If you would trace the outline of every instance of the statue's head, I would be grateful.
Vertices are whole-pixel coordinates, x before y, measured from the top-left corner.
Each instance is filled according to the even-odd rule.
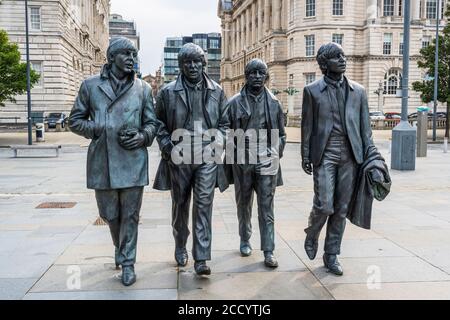
[[[342,74],[346,72],[346,57],[343,49],[341,45],[336,43],[332,42],[321,46],[318,51],[316,59],[323,74],[326,75],[331,73],[336,74]]]
[[[137,59],[137,49],[132,41],[124,37],[118,37],[111,39],[110,44],[107,50],[107,55],[108,63],[110,66],[114,65],[119,70],[126,73],[130,73],[133,71],[134,65]]]
[[[188,81],[193,82],[197,82],[201,80],[203,73],[205,67],[207,63],[206,60],[205,53],[201,47],[193,43],[186,43],[180,50],[178,55],[178,59],[179,67],[184,77],[186,77]]]
[[[264,86],[268,77],[268,68],[266,63],[260,59],[253,59],[249,61],[245,68],[246,83],[249,89],[256,92],[260,91]]]

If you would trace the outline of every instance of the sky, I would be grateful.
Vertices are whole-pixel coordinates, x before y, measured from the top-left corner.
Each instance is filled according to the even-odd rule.
[[[134,20],[140,37],[141,51],[140,49],[141,71],[143,75],[154,74],[162,63],[164,43],[167,37],[176,36],[186,36],[196,33],[220,32],[220,20],[217,16],[217,12],[218,0],[111,0],[111,14],[121,14],[125,20]]]

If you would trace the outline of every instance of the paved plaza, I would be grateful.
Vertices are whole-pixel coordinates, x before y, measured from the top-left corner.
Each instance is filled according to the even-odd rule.
[[[340,259],[344,269],[344,276],[338,277],[328,274],[322,264],[323,236],[320,243],[321,247],[315,261],[309,261],[303,249],[304,231],[312,202],[312,178],[301,172],[300,159],[299,129],[289,129],[289,141],[282,164],[285,185],[277,190],[275,207],[276,247],[275,253],[280,265],[278,269],[272,270],[265,268],[259,246],[258,220],[255,206],[253,219],[254,233],[251,241],[254,249],[252,257],[244,258],[239,255],[239,239],[233,186],[223,194],[216,192],[213,216],[213,250],[211,263],[212,275],[207,278],[196,277],[191,254],[188,267],[178,268],[173,259],[174,245],[171,229],[171,201],[169,192],[159,192],[146,187],[140,223],[136,271],[138,280],[132,287],[123,287],[118,278],[119,271],[114,270],[114,251],[108,227],[93,225],[97,218],[97,210],[93,190],[87,190],[85,174],[87,142],[70,133],[47,134],[47,143],[60,143],[64,146],[60,158],[12,158],[12,151],[0,147],[0,299],[241,299],[450,299],[450,153],[444,154],[440,145],[429,145],[428,158],[417,158],[416,170],[412,172],[391,171],[393,185],[391,193],[384,202],[374,202],[372,230],[363,230],[348,223]],[[375,133],[375,142],[390,164],[389,132]],[[36,209],[43,202],[77,202],[72,209]],[[155,144],[150,150],[150,177],[152,185],[159,159],[159,153]],[[20,134],[5,135],[0,132],[0,146],[26,142]]]

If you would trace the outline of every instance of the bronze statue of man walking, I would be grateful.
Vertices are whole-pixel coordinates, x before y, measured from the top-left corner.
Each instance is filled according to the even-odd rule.
[[[108,63],[103,67],[101,74],[89,78],[82,83],[69,119],[70,128],[75,133],[91,140],[87,156],[87,188],[94,189],[100,216],[108,223],[115,248],[115,267],[122,266],[122,283],[127,287],[136,281],[134,266],[136,259],[139,214],[141,207],[144,186],[149,184],[148,173],[148,153],[147,148],[151,145],[159,126],[154,111],[151,87],[143,81],[136,78],[133,70],[137,52],[133,42],[120,36],[111,40],[107,53]]]
[[[324,77],[305,87],[303,97],[302,124],[302,146],[301,150],[303,170],[309,175],[314,174],[314,194],[313,207],[310,214],[304,247],[308,256],[311,260],[315,258],[318,248],[318,239],[322,228],[328,220],[327,227],[323,260],[325,265],[331,273],[342,276],[343,270],[337,258],[340,253],[342,240],[349,211],[357,180],[359,167],[364,161],[368,150],[373,147],[372,133],[369,116],[368,103],[365,89],[360,85],[348,79],[344,74],[346,70],[346,58],[342,47],[335,43],[329,43],[320,48],[317,55],[317,60]]]

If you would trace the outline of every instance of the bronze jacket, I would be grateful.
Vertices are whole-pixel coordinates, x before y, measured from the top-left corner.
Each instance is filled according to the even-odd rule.
[[[87,157],[87,185],[88,189],[108,190],[144,186],[149,184],[148,171],[148,152],[146,146],[133,150],[126,150],[119,145],[119,131],[124,126],[133,127],[141,130],[146,137],[146,145],[150,147],[158,129],[159,124],[154,112],[153,100],[150,85],[139,79],[134,79],[117,97],[110,84],[108,67],[104,66],[101,74],[86,79],[82,84],[69,118],[69,125],[72,132],[92,140],[89,146]]]
[[[315,166],[319,165],[322,159],[325,148],[333,128],[333,120],[331,100],[327,90],[328,85],[322,77],[304,88],[302,114],[301,137],[302,140],[301,153],[303,159],[308,159]],[[362,164],[364,160],[364,155],[369,147],[373,145],[367,97],[364,87],[355,82],[349,80],[345,77],[349,88],[345,108],[345,124],[348,136],[352,149],[357,164]]]
[[[173,144],[171,137],[172,133],[177,129],[181,129],[185,128],[186,121],[190,112],[186,94],[182,82],[181,74],[177,79],[167,85],[158,93],[156,105],[156,115],[160,123],[160,128],[157,137],[160,149],[163,153],[170,149]],[[205,74],[204,77],[206,84],[206,90],[204,108],[204,115],[209,129],[219,129],[225,138],[226,132],[229,128],[229,122],[227,114],[227,100],[222,88]],[[154,182],[153,188],[157,190],[171,190],[171,185],[168,160],[163,157],[159,165]],[[228,184],[223,165],[218,165],[216,185],[223,192],[228,188]]]
[[[268,125],[268,133],[272,129],[279,129],[279,154],[280,160],[283,156],[283,154],[286,143],[286,137],[284,115],[283,110],[279,101],[266,87],[265,89],[267,101],[266,106],[266,121]],[[240,92],[230,99],[229,104],[230,129],[236,130],[241,129],[246,130],[251,116],[251,109],[247,102],[245,86]],[[277,186],[283,185],[282,172],[280,165],[277,176]],[[227,174],[230,184],[234,183],[231,169],[228,164],[227,169]],[[234,143],[231,139],[226,143]]]

